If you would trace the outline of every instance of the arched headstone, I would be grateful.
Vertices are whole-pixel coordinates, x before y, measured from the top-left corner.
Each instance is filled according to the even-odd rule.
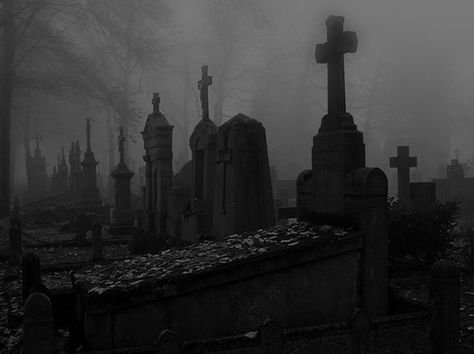
[[[156,354],[178,354],[182,353],[182,342],[175,332],[168,330],[163,330],[160,334],[156,342],[155,346],[156,350]]]
[[[27,298],[24,309],[24,343],[23,354],[51,354],[55,352],[54,329],[54,322],[51,302],[47,295],[42,293],[34,292]]]

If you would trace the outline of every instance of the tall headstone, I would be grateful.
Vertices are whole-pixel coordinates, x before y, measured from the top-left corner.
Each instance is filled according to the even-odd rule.
[[[230,234],[243,232],[271,226],[275,224],[275,217],[265,131],[263,125],[259,122],[242,114],[238,114],[218,128],[216,151],[217,155],[216,160],[217,164],[214,185],[213,226],[215,237],[223,237]]]
[[[410,167],[417,167],[417,158],[409,156],[409,146],[398,146],[397,149],[397,157],[390,157],[390,167],[397,168],[398,172],[398,194],[400,202],[407,206],[411,205],[410,204]]]
[[[131,201],[131,179],[135,174],[130,170],[125,162],[124,150],[125,146],[125,138],[123,128],[120,126],[120,133],[118,141],[120,157],[119,163],[111,175],[115,181],[115,208],[113,211],[113,219],[110,231],[113,234],[122,234],[133,233],[135,229],[134,226],[135,217]]]
[[[60,192],[63,193],[67,193],[68,189],[69,168],[68,167],[66,160],[65,152],[63,146],[62,150],[60,162],[58,168],[58,175]]]
[[[190,146],[192,153],[192,196],[191,203],[192,215],[184,221],[188,224],[185,228],[187,231],[188,241],[196,241],[199,236],[212,233],[212,217],[213,203],[214,177],[216,165],[216,158],[215,154],[216,146],[217,127],[209,117],[208,87],[212,84],[212,76],[208,76],[208,66],[202,66],[202,75],[201,79],[198,83],[202,110],[202,118],[196,126],[193,131],[190,138]]]
[[[71,143],[71,148],[69,152],[69,160],[68,158],[70,169],[70,175],[69,188],[72,199],[77,202],[80,200],[82,191],[82,177],[81,154],[80,145],[78,140]]]
[[[51,354],[56,352],[55,348],[54,327],[54,322],[52,306],[50,299],[46,294],[38,292],[33,292],[27,299],[24,308],[24,315],[23,319],[24,327],[24,344],[22,353],[27,354]]]
[[[322,119],[321,126],[318,133],[313,139],[312,160],[313,200],[313,213],[339,213],[343,212],[344,196],[344,178],[349,171],[365,166],[365,147],[362,134],[354,123],[352,115],[346,111],[345,96],[344,63],[344,53],[355,53],[357,46],[357,38],[355,33],[343,30],[344,17],[338,16],[331,16],[326,20],[327,32],[327,43],[316,45],[316,63],[327,63],[328,79],[328,112]]]
[[[81,165],[83,169],[83,183],[82,197],[81,204],[85,206],[91,205],[92,206],[101,205],[101,202],[99,198],[99,190],[97,184],[97,165],[98,163],[95,159],[94,154],[91,149],[91,128],[90,119],[87,119],[86,123],[87,143],[87,148]]]
[[[42,282],[41,275],[41,264],[40,259],[36,253],[30,251],[25,253],[22,258],[22,288],[23,300],[27,299],[29,295],[35,292],[40,292],[45,294],[49,296],[49,291]]]
[[[160,113],[160,97],[158,93],[154,93],[153,98],[153,113],[148,115],[145,127],[142,133],[146,152],[144,158],[146,165],[146,213],[145,230],[152,234],[158,235],[162,235],[166,234],[167,213],[168,213],[167,206],[168,192],[171,190],[173,182],[172,149],[172,136],[173,126],[169,124],[164,114]]]
[[[42,154],[39,143],[42,138],[37,133],[33,139],[36,141],[36,145],[33,156],[27,157],[28,161],[27,165],[28,187],[28,193],[30,198],[35,199],[44,196],[48,193],[49,179],[47,172],[47,164],[45,158]]]

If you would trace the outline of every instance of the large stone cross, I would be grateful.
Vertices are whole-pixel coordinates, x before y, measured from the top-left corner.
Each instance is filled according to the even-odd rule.
[[[118,140],[120,157],[120,163],[123,164],[125,160],[124,159],[124,146],[125,138],[123,130],[123,129],[122,125],[119,129],[119,136]]]
[[[346,113],[345,94],[344,63],[344,53],[355,53],[357,49],[357,37],[355,32],[347,31],[343,31],[343,27],[344,17],[340,16],[331,16],[326,20],[327,32],[327,42],[316,46],[315,58],[317,63],[324,63],[328,65],[328,116],[340,113]]]
[[[87,119],[86,121],[86,125],[87,143],[87,151],[90,152],[91,150],[91,139],[90,141],[91,128],[90,119]]]
[[[409,171],[411,167],[417,167],[417,157],[409,157],[409,146],[398,146],[397,149],[397,157],[390,157],[390,168],[397,168],[398,172],[398,195],[401,202],[408,206],[410,201],[410,182]]]
[[[208,87],[213,84],[212,83],[212,76],[208,76],[208,66],[204,64],[201,68],[202,76],[201,75],[201,80],[198,81],[198,88],[200,91],[200,96],[202,111],[202,120],[209,120],[209,112],[208,91]]]
[[[161,99],[159,93],[153,93],[153,97],[152,101],[153,107],[153,114],[156,116],[160,115],[160,107]]]

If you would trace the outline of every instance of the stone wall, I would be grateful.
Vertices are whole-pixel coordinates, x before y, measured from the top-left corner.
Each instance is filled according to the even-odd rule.
[[[188,340],[224,336],[258,330],[266,318],[273,318],[286,328],[306,326],[347,320],[353,310],[360,302],[359,293],[361,278],[361,255],[363,238],[361,234],[348,238],[298,249],[242,262],[231,266],[223,266],[218,270],[182,278],[161,286],[138,293],[118,293],[112,297],[84,298],[82,303],[86,345],[93,350],[150,345],[161,331],[168,328],[178,333]]]

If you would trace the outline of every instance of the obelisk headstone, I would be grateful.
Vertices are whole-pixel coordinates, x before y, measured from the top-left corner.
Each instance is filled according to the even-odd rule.
[[[113,211],[113,220],[109,232],[116,235],[121,234],[132,234],[135,230],[134,223],[135,217],[131,203],[131,179],[135,174],[130,170],[125,162],[124,146],[125,138],[123,128],[120,126],[120,133],[118,141],[119,147],[120,159],[119,163],[115,169],[111,174],[115,181],[115,208]]]
[[[172,187],[173,181],[172,146],[172,136],[173,126],[169,124],[164,114],[160,112],[160,104],[161,100],[158,93],[154,93],[153,98],[153,113],[148,115],[145,127],[142,133],[146,152],[144,159],[146,163],[146,202],[145,229],[148,233],[156,235],[165,235],[167,230],[168,202],[168,194]]]
[[[94,206],[101,205],[99,197],[99,190],[97,186],[97,172],[96,170],[98,162],[95,159],[94,154],[91,149],[91,128],[90,119],[87,119],[86,123],[87,143],[87,149],[84,155],[84,159],[81,163],[83,170],[83,183],[82,199],[81,204],[85,206],[89,205]]]

